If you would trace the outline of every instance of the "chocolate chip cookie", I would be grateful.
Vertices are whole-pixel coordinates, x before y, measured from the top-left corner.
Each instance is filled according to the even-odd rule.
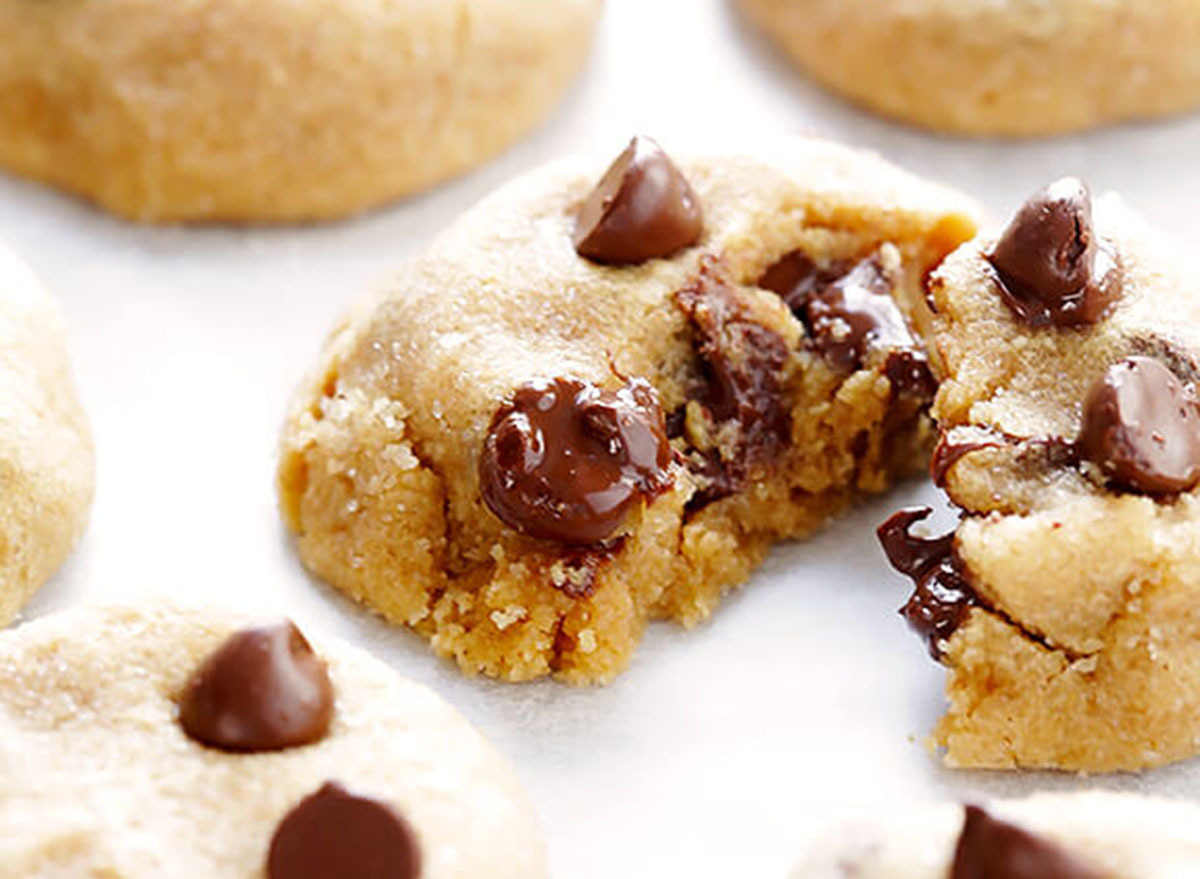
[[[283,434],[279,482],[282,511],[309,569],[397,623],[412,626],[465,670],[516,681],[551,674],[575,683],[609,681],[626,666],[648,618],[669,618],[691,625],[709,616],[726,590],[745,580],[775,540],[806,535],[863,493],[877,492],[927,462],[932,377],[912,319],[926,272],[973,232],[973,205],[965,199],[858,152],[817,140],[787,140],[747,153],[721,153],[674,162],[656,143],[640,136],[612,163],[568,160],[513,182],[466,214],[331,336],[320,363],[299,391]]]
[[[852,826],[825,837],[792,874],[792,879],[1051,879],[1183,879],[1194,874],[1200,859],[1200,810],[1192,803],[1126,794],[1092,792],[1049,795],[963,807],[947,805],[899,809],[894,814]]]
[[[541,843],[531,808],[508,766],[458,714],[432,693],[350,646],[309,639],[289,620],[252,624],[233,616],[152,602],[136,609],[115,607],[67,612],[0,634],[0,847],[0,876],[27,879],[93,876],[130,878],[231,879],[447,879],[464,876],[527,879],[546,876]]]
[[[604,0],[358,0],[354,2],[295,3],[290,0],[77,0],[65,4],[0,0],[0,166],[82,196],[111,211],[141,221],[290,222],[333,218],[386,203],[454,176],[500,152],[547,116],[585,60]]]
[[[40,282],[10,249],[0,242],[0,495],[0,625],[7,624],[30,597],[58,569],[84,531],[93,495],[94,471],[92,439],[85,415],[77,400],[66,349],[66,331],[61,310]]]
[[[919,538],[910,530],[927,512],[904,510],[879,530],[893,564],[918,584],[904,612],[949,672],[949,710],[934,734],[950,765],[976,767],[1048,767],[1092,771],[1125,770],[1156,766],[1196,754],[1200,747],[1200,409],[1200,287],[1168,249],[1112,195],[1095,201],[1080,181],[1065,178],[1031,197],[997,239],[980,238],[952,254],[930,278],[934,358],[943,381],[933,410],[939,434],[932,471],[963,518],[951,536]]]
[[[930,129],[976,135],[1039,136],[1174,113],[1200,106],[1200,5],[1193,0],[1008,0],[737,0],[748,16],[817,81],[877,112]]]

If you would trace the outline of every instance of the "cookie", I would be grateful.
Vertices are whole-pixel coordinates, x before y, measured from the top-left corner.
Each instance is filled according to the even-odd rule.
[[[337,876],[346,879],[546,876],[542,848],[533,812],[511,770],[474,729],[436,695],[348,645],[308,639],[289,621],[254,623],[220,612],[185,609],[154,601],[139,606],[83,609],[49,617],[0,635],[0,876],[27,879],[76,876],[284,879]]]
[[[456,175],[499,152],[546,117],[586,58],[603,0],[462,0],[458,2],[367,0],[355,3],[216,0],[87,0],[63,4],[0,0],[0,166],[77,194],[115,213],[141,221],[288,222],[334,218],[386,203]]]
[[[1200,368],[1200,288],[1163,242],[1112,195],[1093,201],[1082,182],[1065,178],[1031,197],[998,239],[983,236],[951,255],[930,279],[935,364],[943,379],[933,411],[939,430],[933,473],[963,517],[952,536],[919,539],[909,530],[925,513],[905,510],[880,530],[894,564],[918,583],[905,613],[949,672],[949,709],[934,734],[950,765],[973,767],[1046,767],[1091,771],[1130,770],[1160,765],[1196,754],[1200,740],[1200,416],[1196,397]]]
[[[1072,0],[996,2],[972,0],[738,0],[746,15],[815,79],[839,93],[879,113],[934,130],[977,135],[1030,136],[1056,134],[1131,119],[1142,119],[1180,112],[1200,104],[1200,5],[1193,0]]]
[[[0,625],[8,623],[38,588],[59,568],[84,530],[93,494],[93,452],[89,427],[75,394],[66,351],[66,334],[62,312],[43,286],[10,249],[0,242],[0,525]]]
[[[574,683],[609,681],[626,666],[648,618],[669,618],[691,626],[709,616],[726,590],[745,580],[775,540],[806,535],[859,496],[884,490],[896,476],[925,466],[931,376],[907,314],[927,271],[973,230],[971,202],[862,153],[817,140],[784,140],[749,153],[719,152],[676,163],[651,140],[637,137],[605,173],[603,161],[565,161],[513,182],[471,210],[333,333],[318,365],[301,387],[283,433],[279,479],[282,513],[310,570],[393,621],[413,627],[465,670],[516,681],[552,674]]]
[[[965,806],[942,805],[899,809],[872,822],[862,822],[827,835],[791,874],[792,879],[1057,879],[1184,879],[1195,874],[1200,858],[1200,808],[1186,802],[1127,794],[1089,792],[1069,794],[1040,794],[1026,799]]]

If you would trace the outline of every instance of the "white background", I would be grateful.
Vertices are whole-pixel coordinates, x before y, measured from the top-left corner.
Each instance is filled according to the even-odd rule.
[[[1200,790],[1196,763],[1133,777],[952,773],[940,768],[919,743],[940,714],[942,673],[895,613],[908,588],[885,567],[872,527],[899,505],[934,496],[919,482],[864,507],[806,543],[786,546],[703,628],[687,634],[668,624],[652,627],[629,672],[607,689],[572,690],[553,683],[513,686],[463,678],[408,632],[390,629],[304,574],[274,511],[275,441],[287,397],[338,314],[478,197],[517,172],[569,151],[619,150],[634,131],[655,135],[667,146],[697,148],[717,132],[754,136],[812,130],[877,149],[903,165],[968,189],[1002,218],[1031,190],[1064,173],[1081,174],[1097,189],[1116,188],[1151,219],[1192,246],[1200,243],[1200,117],[1035,143],[971,142],[928,135],[873,118],[818,90],[788,68],[719,0],[611,0],[595,53],[581,81],[549,124],[500,159],[423,197],[350,222],[301,229],[152,229],[128,225],[33,185],[0,176],[0,236],[14,244],[61,298],[68,314],[74,365],[98,446],[98,489],[90,531],[70,563],[27,609],[28,618],[87,599],[116,599],[146,590],[280,611],[368,646],[396,668],[433,686],[476,722],[517,765],[540,808],[556,877],[782,877],[789,859],[832,812],[895,800],[1095,785],[1183,793]]]

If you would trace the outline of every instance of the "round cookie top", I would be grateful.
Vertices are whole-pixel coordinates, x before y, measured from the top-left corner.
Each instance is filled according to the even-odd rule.
[[[5,624],[63,562],[85,528],[94,485],[94,457],[90,429],[75,392],[66,347],[66,328],[61,309],[32,271],[4,243],[0,242],[0,429],[0,531],[5,549],[0,555],[0,624]]]
[[[585,61],[603,0],[365,0],[297,3],[292,0],[111,0],[53,3],[0,0],[0,33],[5,34],[5,52],[0,55],[0,166],[86,197],[116,214],[148,222],[291,222],[334,218],[379,205],[443,181],[495,155],[544,119]]]
[[[734,147],[699,155],[673,155],[670,168],[652,159],[644,138],[636,138],[601,183],[604,158],[559,161],[511,182],[467,212],[400,273],[376,301],[365,303],[330,339],[319,383],[338,398],[319,400],[326,426],[358,402],[357,395],[384,396],[419,439],[421,457],[446,473],[473,474],[499,405],[518,387],[570,377],[603,387],[621,383],[620,376],[648,378],[667,413],[686,402],[688,320],[674,294],[694,286],[717,254],[723,276],[750,286],[805,235],[816,248],[854,253],[892,241],[911,265],[927,265],[971,232],[977,207],[961,194],[908,174],[871,154],[819,139],[786,138],[748,150]],[[677,215],[649,217],[649,208],[625,203],[630,177],[655,179],[652,190],[670,193]],[[464,477],[449,486],[454,510],[469,518],[479,493],[475,480]],[[663,252],[630,258],[617,236],[663,235]],[[756,318],[774,325],[780,296],[759,290],[747,305]],[[313,401],[297,400],[295,416],[303,420]],[[779,330],[793,343],[799,324]],[[618,230],[641,222],[636,235]],[[608,212],[590,202],[600,197]]]
[[[1042,136],[1180,112],[1200,105],[1200,5],[1193,0],[972,0],[736,0],[750,18],[798,62],[815,79],[860,104],[887,116],[935,130],[986,136]]]
[[[469,724],[432,692],[399,676],[356,648],[307,639],[289,622],[250,626],[235,616],[153,603],[149,607],[88,609],[61,614],[0,634],[0,824],[0,875],[35,879],[70,876],[290,879],[337,875],[343,879],[473,877],[525,879],[544,875],[542,847],[532,810],[510,768]]]
[[[1069,794],[1040,794],[1026,799],[993,801],[983,806],[932,805],[924,808],[906,807],[840,828],[840,832],[827,834],[793,871],[791,879],[1004,879],[1182,879],[1193,874],[1200,857],[1200,808],[1182,801],[1095,791]]]

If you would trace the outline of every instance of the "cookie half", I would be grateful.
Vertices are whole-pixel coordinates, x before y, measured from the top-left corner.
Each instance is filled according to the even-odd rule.
[[[444,180],[491,157],[546,117],[586,58],[603,0],[361,0],[353,3],[219,0],[87,0],[63,4],[2,0],[0,18],[5,50],[0,56],[0,166],[83,196],[111,211],[141,221],[300,221],[333,218],[376,206]]]
[[[1149,118],[1184,111],[1200,104],[1200,6],[1192,0],[1074,0],[995,2],[988,0],[737,0],[750,18],[816,80],[872,110],[930,129],[976,135],[1035,136],[1061,133],[1125,120]]]
[[[911,317],[926,273],[973,230],[973,205],[962,196],[910,176],[872,156],[817,140],[784,140],[749,153],[725,152],[673,162],[652,140],[637,137],[606,172],[603,161],[566,161],[513,182],[468,212],[331,336],[320,362],[301,387],[284,430],[279,478],[282,511],[309,569],[395,622],[413,626],[465,670],[517,681],[550,674],[578,683],[610,680],[625,667],[648,619],[660,617],[693,624],[709,616],[727,589],[745,580],[775,540],[809,534],[858,496],[879,491],[926,463],[931,377]]]
[[[897,809],[893,814],[828,833],[791,874],[792,879],[1049,879],[1179,879],[1193,875],[1200,861],[1200,810],[1193,803],[1128,794],[1091,792],[1070,794],[1041,794],[1022,800],[1004,800],[966,807],[947,805]]]
[[[221,612],[185,609],[154,601],[137,607],[90,608],[49,617],[0,635],[0,876],[28,879],[74,876],[287,879],[337,875],[343,879],[476,877],[526,879],[545,876],[542,846],[531,807],[510,768],[469,724],[437,696],[348,645],[307,638],[289,621],[255,623]]]
[[[1200,738],[1200,392],[1200,287],[1163,241],[1112,195],[1093,202],[1083,183],[1065,178],[1030,198],[999,238],[982,237],[951,255],[930,279],[933,336],[943,380],[934,409],[939,431],[933,473],[964,517],[951,536],[930,540],[910,533],[922,512],[906,510],[880,529],[894,563],[918,582],[905,613],[949,671],[949,710],[934,734],[951,765],[978,767],[1032,766],[1094,771],[1147,768],[1194,755]]]
[[[93,451],[89,427],[76,396],[67,356],[64,320],[59,307],[32,272],[4,244],[0,242],[0,624],[8,623],[38,588],[59,568],[84,530],[93,494]]]

